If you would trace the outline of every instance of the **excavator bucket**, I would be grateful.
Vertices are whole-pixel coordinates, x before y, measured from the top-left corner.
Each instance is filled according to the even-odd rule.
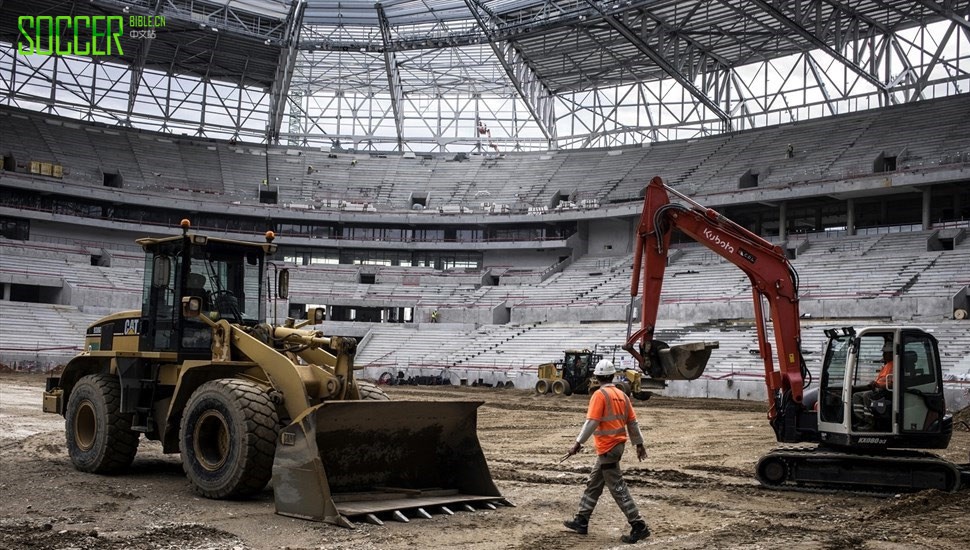
[[[495,508],[496,504],[511,505],[499,492],[493,482],[477,436],[477,409],[483,402],[342,401],[325,403],[311,408],[280,432],[273,468],[273,485],[277,514],[353,527],[353,517],[376,523],[389,516],[405,522],[409,516],[429,517],[432,512],[451,514],[453,509]]]
[[[719,348],[719,342],[698,342],[671,346],[657,351],[664,373],[663,380],[693,380],[701,376],[707,365],[713,350]]]

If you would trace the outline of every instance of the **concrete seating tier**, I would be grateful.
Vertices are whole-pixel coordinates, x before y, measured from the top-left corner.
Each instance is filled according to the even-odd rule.
[[[738,191],[743,174],[757,173],[759,187],[788,185],[874,174],[879,154],[896,158],[896,170],[911,170],[970,162],[970,93],[950,97],[785,125],[647,146],[534,153],[472,154],[463,157],[326,151],[307,147],[246,145],[91,124],[8,108],[0,110],[4,154],[14,154],[19,170],[27,171],[30,160],[58,163],[64,166],[64,181],[103,186],[102,172],[121,174],[125,185],[163,194],[182,193],[193,198],[202,193],[224,196],[229,202],[258,203],[258,187],[264,179],[279,192],[278,203],[295,208],[348,208],[348,203],[378,210],[408,210],[416,203],[435,213],[530,211],[537,214],[557,207],[556,196],[584,209],[613,202],[636,200],[649,178],[657,175],[690,194],[707,195]],[[787,142],[795,149],[793,158],[785,156]]]
[[[378,369],[431,369],[441,373],[503,372],[509,378],[535,373],[535,367],[541,363],[560,360],[564,349],[595,349],[619,365],[631,366],[631,358],[618,347],[625,341],[626,325],[619,323],[602,323],[581,325],[543,324],[484,326],[474,330],[451,330],[443,326],[408,327],[383,325],[370,331],[361,347],[358,364],[372,374]],[[721,345],[713,353],[702,378],[708,380],[746,380],[763,381],[765,367],[758,348],[756,328],[750,319],[714,323],[692,324],[660,321],[656,337],[671,345],[701,341],[718,341]],[[940,349],[946,373],[958,368],[970,353],[970,331],[960,322],[946,321],[922,325],[947,344]],[[803,353],[816,386],[818,382],[825,339],[823,329],[832,327],[832,322],[805,320],[802,324]],[[773,341],[773,335],[769,329],[768,339]],[[773,356],[771,364],[778,362]],[[455,373],[453,377],[466,377]]]
[[[101,316],[80,312],[77,307],[33,303],[5,301],[0,303],[0,351],[5,355],[22,355],[30,353],[65,355],[73,355],[82,349],[86,328]]]

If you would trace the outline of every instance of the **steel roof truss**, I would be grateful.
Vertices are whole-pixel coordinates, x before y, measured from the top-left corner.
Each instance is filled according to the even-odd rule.
[[[400,104],[404,99],[403,87],[399,67],[394,53],[390,48],[392,38],[389,24],[382,5],[379,1],[374,5],[377,12],[379,26],[384,47],[383,55],[391,100],[391,106],[394,117],[398,148],[399,152],[404,150],[404,121],[403,114]]]
[[[608,12],[593,0],[585,0],[588,4],[599,12],[603,18],[614,30],[620,34],[657,65],[667,74],[687,90],[693,96],[708,108],[721,120],[725,127],[730,128],[730,119],[723,109],[718,105],[701,90],[695,86],[688,76],[683,73],[630,28],[627,24]]]
[[[842,55],[838,50],[832,47],[824,40],[806,29],[803,25],[799,24],[799,20],[805,21],[804,14],[797,11],[798,3],[783,2],[777,5],[769,3],[765,0],[749,0],[784,26],[811,44],[831,57],[837,60],[868,82],[888,98],[888,91],[880,80],[851,60]],[[782,10],[792,5],[790,10]]]
[[[507,77],[516,90],[540,130],[548,141],[550,150],[555,148],[555,126],[551,123],[554,119],[552,93],[538,77],[510,40],[501,47],[492,36],[492,28],[479,11],[480,3],[476,0],[464,0],[471,14],[486,37],[496,59],[503,67]]]

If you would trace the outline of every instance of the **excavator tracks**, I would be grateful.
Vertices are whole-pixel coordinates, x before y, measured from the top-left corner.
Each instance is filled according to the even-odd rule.
[[[955,492],[962,487],[970,486],[970,465],[957,465],[930,453],[915,451],[892,451],[879,455],[843,452],[831,449],[806,447],[800,448],[785,447],[773,450],[760,459],[756,467],[756,478],[766,488],[820,492],[832,491],[874,495],[918,491],[926,489],[934,489],[946,492]]]

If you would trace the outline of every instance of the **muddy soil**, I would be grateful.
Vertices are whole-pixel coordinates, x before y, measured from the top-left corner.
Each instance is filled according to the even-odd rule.
[[[0,548],[35,549],[101,548],[110,549],[403,549],[444,548],[548,550],[566,548],[593,549],[628,547],[618,541],[628,528],[611,497],[604,495],[593,516],[589,535],[581,536],[565,530],[560,523],[574,513],[593,456],[588,449],[559,465],[580,426],[586,408],[586,397],[539,397],[523,391],[480,388],[387,388],[393,399],[438,400],[479,399],[479,437],[497,486],[515,506],[373,526],[364,523],[352,530],[274,515],[271,487],[252,500],[210,501],[193,494],[176,455],[163,455],[158,443],[143,441],[130,473],[110,477],[79,473],[71,465],[65,448],[62,417],[41,413],[42,377],[2,374],[0,384]],[[672,549],[772,549],[911,548],[970,549],[970,490],[948,495],[933,491],[886,497],[773,491],[760,488],[751,475],[758,456],[775,446],[762,403],[656,398],[636,404],[650,455],[640,464],[629,453],[623,463],[624,475],[654,535],[639,546]],[[955,462],[967,462],[970,432],[956,431],[950,449],[939,453]]]

